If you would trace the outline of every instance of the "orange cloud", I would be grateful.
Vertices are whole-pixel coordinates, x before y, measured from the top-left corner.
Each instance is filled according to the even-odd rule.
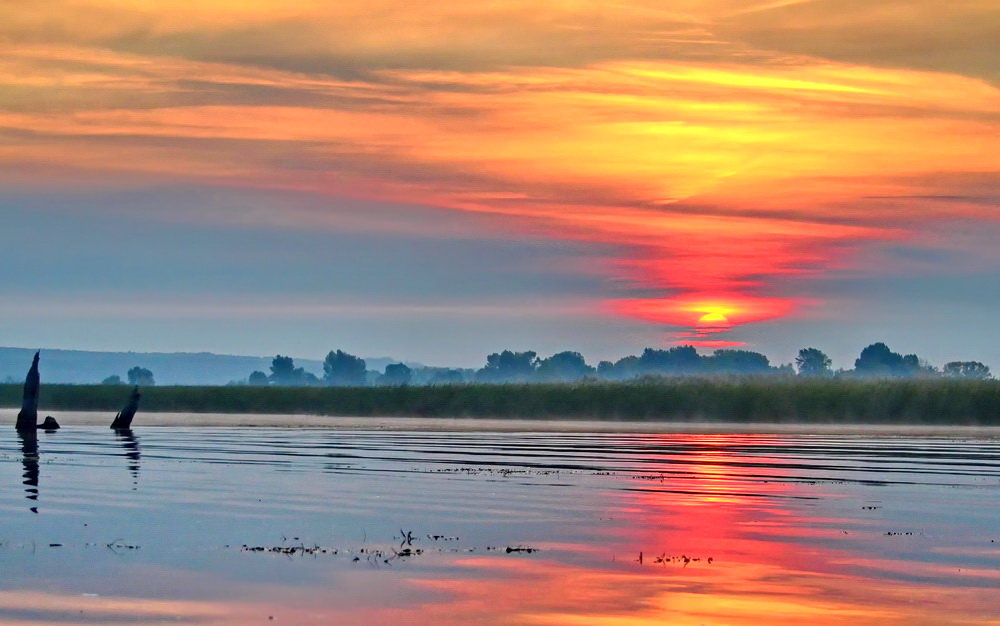
[[[760,33],[747,31],[760,15],[779,12],[783,28],[794,28],[798,3],[680,2],[665,8],[635,2],[608,7],[585,1],[541,9],[527,2],[492,2],[474,6],[440,0],[413,9],[392,1],[343,6],[320,2],[285,4],[271,1],[171,3],[61,0],[39,10],[1,9],[0,84],[10,92],[0,102],[0,164],[22,185],[49,183],[54,171],[88,171],[112,177],[141,174],[181,181],[317,191],[331,195],[395,200],[497,215],[513,230],[616,246],[620,255],[596,270],[643,296],[609,301],[608,311],[694,332],[704,331],[706,315],[724,310],[720,333],[754,322],[791,315],[805,302],[775,287],[781,277],[817,274],[837,265],[857,242],[910,238],[932,220],[949,215],[991,220],[990,185],[969,194],[961,181],[967,174],[994,176],[1000,165],[995,146],[1000,90],[973,72],[967,75],[845,61],[746,46]],[[966,19],[973,21],[982,7],[975,3]],[[921,3],[928,20],[939,10]]]

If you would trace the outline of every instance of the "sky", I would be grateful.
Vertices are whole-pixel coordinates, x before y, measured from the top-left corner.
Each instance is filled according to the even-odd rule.
[[[760,350],[785,363],[802,347],[818,346],[847,368],[863,346],[878,340],[936,362],[973,358],[1000,368],[998,210],[1000,203],[1000,14],[988,0],[722,0],[529,2],[516,0],[333,3],[325,0],[33,0],[0,2],[0,345],[109,350],[207,351],[321,358],[330,348],[439,365],[476,366],[497,349],[581,350],[592,362],[677,344]]]

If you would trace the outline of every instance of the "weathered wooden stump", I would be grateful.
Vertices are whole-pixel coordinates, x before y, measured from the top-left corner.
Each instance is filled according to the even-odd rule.
[[[33,431],[37,429],[37,416],[40,382],[39,367],[39,361],[40,353],[36,352],[31,366],[26,377],[23,396],[22,408],[17,417],[16,428],[19,431]]]
[[[115,417],[110,427],[116,430],[123,430],[131,428],[131,424],[137,411],[141,395],[137,386],[133,388],[126,405]]]

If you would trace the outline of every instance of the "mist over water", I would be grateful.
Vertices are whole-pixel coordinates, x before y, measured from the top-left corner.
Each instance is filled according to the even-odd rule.
[[[313,429],[155,427],[117,434],[105,428],[74,427],[26,441],[10,430],[0,436],[0,622],[129,623],[318,623],[762,623],[803,623],[970,623],[1000,619],[1000,440],[985,438],[750,435],[334,431]]]

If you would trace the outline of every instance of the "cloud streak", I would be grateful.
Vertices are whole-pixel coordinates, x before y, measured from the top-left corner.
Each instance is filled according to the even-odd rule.
[[[995,149],[1000,95],[980,57],[952,36],[938,40],[937,61],[915,62],[906,54],[861,54],[856,40],[837,39],[847,29],[872,42],[887,24],[898,51],[911,43],[898,3],[861,7],[853,22],[828,2],[736,3],[672,2],[669,10],[645,3],[570,2],[543,9],[518,1],[466,4],[440,0],[415,8],[392,1],[333,7],[326,2],[175,2],[55,1],[0,8],[0,163],[5,181],[29,188],[85,173],[109,182],[141,175],[163,181],[300,191],[492,214],[510,231],[615,246],[621,254],[599,268],[623,293],[604,310],[672,327],[678,340],[720,345],[743,324],[788,316],[817,301],[781,291],[784,276],[817,276],[840,265],[862,243],[919,239],[939,219],[994,220],[1000,160]],[[985,3],[966,2],[943,10],[930,2],[917,4],[922,24],[945,18],[975,33],[984,29]],[[707,315],[725,318],[709,331],[701,319]],[[821,33],[811,45],[800,36],[803,30]],[[834,18],[829,29],[815,29],[822,16]]]

